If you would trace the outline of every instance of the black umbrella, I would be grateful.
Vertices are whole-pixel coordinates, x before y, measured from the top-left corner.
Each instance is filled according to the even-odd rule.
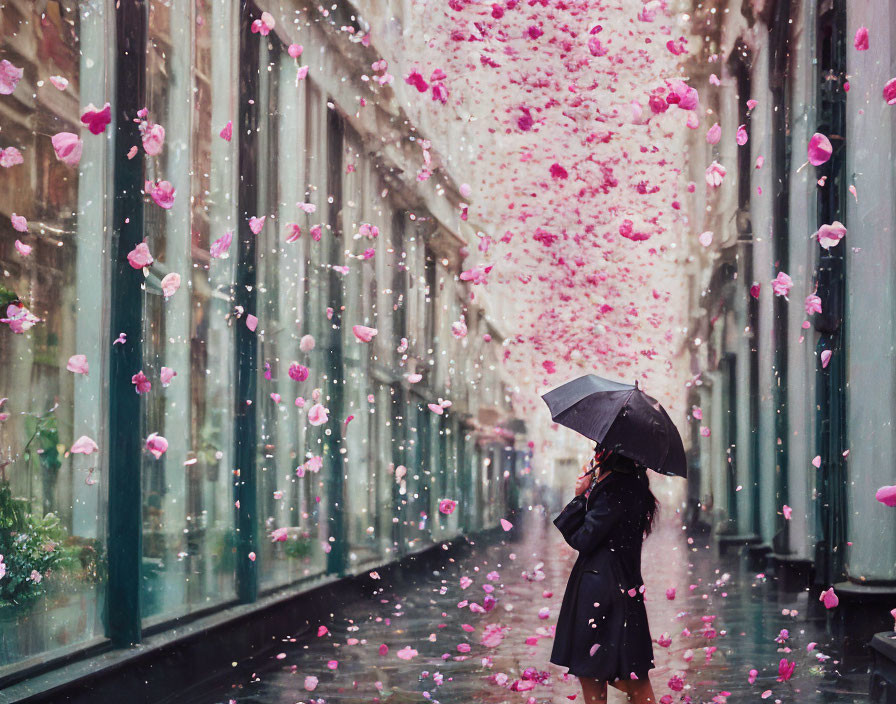
[[[665,474],[687,477],[687,465],[683,444],[678,430],[659,402],[639,389],[636,381],[634,385],[620,383],[589,374],[570,381],[541,396],[550,409],[552,420],[593,440],[603,447],[616,451],[655,471]]]

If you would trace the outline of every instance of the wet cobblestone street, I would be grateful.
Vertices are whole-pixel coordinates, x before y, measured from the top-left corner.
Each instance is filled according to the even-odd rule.
[[[292,641],[286,624],[282,645],[252,664],[251,675],[238,666],[212,691],[192,700],[196,704],[285,704],[329,702],[525,703],[536,704],[583,701],[577,679],[563,676],[564,669],[549,663],[553,630],[569,571],[576,556],[550,521],[554,513],[537,508],[515,518],[512,531],[478,542],[454,563],[446,559],[444,569],[417,575],[406,583],[372,596],[369,600],[340,607],[326,624],[329,632],[318,637],[316,632]],[[814,702],[830,704],[868,701],[865,674],[841,675],[837,655],[827,649],[822,621],[810,619],[806,593],[792,596],[792,602],[777,596],[774,583],[741,567],[733,558],[718,559],[709,537],[694,537],[691,545],[669,509],[653,535],[645,542],[642,562],[651,632],[655,642],[656,669],[650,672],[657,698],[669,695],[672,702]],[[780,659],[797,663],[789,682],[777,682]],[[481,603],[492,587],[496,603],[486,613],[469,603]],[[523,678],[527,667],[542,672],[541,680]],[[610,702],[625,701],[618,691],[610,689]],[[678,692],[670,688],[676,677],[684,684]],[[541,562],[544,578],[531,580]],[[667,588],[677,591],[674,600],[666,599]],[[545,619],[538,615],[544,607],[550,610]],[[750,669],[758,670],[751,684]]]

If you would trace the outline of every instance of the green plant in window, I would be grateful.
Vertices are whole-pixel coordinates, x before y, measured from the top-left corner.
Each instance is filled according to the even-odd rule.
[[[100,539],[82,538],[69,535],[56,514],[48,509],[55,504],[54,494],[58,473],[61,467],[60,445],[54,406],[42,415],[30,414],[25,421],[26,431],[31,434],[20,455],[22,465],[39,476],[43,489],[43,510],[33,511],[31,498],[15,497],[5,475],[5,468],[0,469],[0,553],[3,557],[0,581],[0,608],[31,603],[51,590],[61,591],[69,580],[73,579],[98,584],[106,579],[106,562],[103,543]]]
[[[302,535],[295,538],[287,540],[284,544],[284,553],[287,557],[297,559],[308,557],[311,553],[311,540],[309,536]]]
[[[1,312],[5,314],[5,308],[10,304],[19,300],[18,294],[0,284],[0,306],[2,308]]]
[[[0,608],[27,603],[43,595],[55,572],[71,565],[73,556],[63,545],[67,535],[56,515],[48,513],[42,517],[31,513],[28,499],[13,497],[9,484],[4,482],[0,484],[0,553],[3,557],[5,572],[0,580]]]
[[[238,547],[237,535],[233,529],[228,527],[228,528],[213,530],[211,543],[212,547],[212,554],[216,563],[215,571],[218,573],[233,572],[236,568],[236,555]]]

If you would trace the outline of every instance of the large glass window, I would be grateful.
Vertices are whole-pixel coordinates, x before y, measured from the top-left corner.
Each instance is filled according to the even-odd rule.
[[[100,3],[84,15],[74,0],[39,3],[17,3],[3,8],[1,58],[13,66],[18,77],[12,92],[0,97],[0,147],[4,155],[0,193],[0,317],[10,322],[0,325],[0,612],[0,674],[20,668],[29,657],[73,649],[104,635],[102,615],[107,574],[105,535],[107,483],[104,415],[109,343],[106,286],[108,282],[109,194],[112,127],[97,136],[83,129],[78,117],[89,103],[103,107],[111,90],[109,30],[112,11]],[[63,149],[80,138],[81,157],[68,163],[57,157],[53,142]]]
[[[142,147],[134,158],[145,159],[145,178],[159,196],[147,197],[145,209],[146,241],[154,261],[146,268],[143,369],[133,371],[146,380],[134,385],[143,398],[143,437],[157,435],[167,440],[167,449],[147,447],[143,461],[143,530],[142,615],[149,624],[234,598],[235,541],[232,471],[234,371],[231,295],[235,257],[214,244],[236,230],[236,145],[219,134],[237,115],[234,14],[225,4],[181,0],[150,5],[147,56],[147,110]],[[173,188],[173,201],[164,199],[164,192]]]
[[[258,215],[266,219],[259,233],[258,267],[259,325],[259,439],[257,463],[259,514],[259,569],[262,588],[278,586],[319,574],[327,568],[326,469],[321,462],[323,430],[309,424],[308,412],[318,400],[326,406],[326,397],[313,398],[315,389],[324,389],[327,332],[327,261],[324,250],[331,235],[327,224],[325,110],[319,90],[308,81],[296,79],[301,62],[290,56],[274,34],[261,41],[259,104],[266,107],[259,111]]]
[[[397,463],[396,456],[393,452],[393,429],[391,413],[392,388],[384,383],[375,383],[375,409],[372,427],[374,442],[374,456],[378,469],[376,477],[376,516],[377,540],[381,554],[388,559],[398,551],[400,486],[395,473]]]
[[[431,443],[430,439],[431,427],[430,417],[435,414],[428,409],[426,400],[421,398],[417,393],[411,392],[408,407],[410,423],[409,448],[412,464],[408,466],[409,479],[407,484],[408,488],[408,548],[413,552],[422,549],[431,542],[430,528],[432,517],[430,511],[431,467]]]
[[[342,331],[343,353],[343,388],[345,416],[353,418],[345,428],[344,480],[345,512],[349,567],[350,572],[357,572],[364,564],[380,560],[382,554],[376,533],[377,475],[381,468],[374,449],[376,439],[374,428],[376,403],[367,399],[373,391],[370,374],[370,344],[357,341],[352,331],[354,325],[377,327],[369,293],[375,264],[363,254],[374,247],[367,217],[370,202],[380,197],[368,189],[370,164],[356,134],[348,128],[345,137],[343,156],[343,192],[341,218],[344,248],[342,265],[348,267],[347,273],[342,276],[344,309]]]

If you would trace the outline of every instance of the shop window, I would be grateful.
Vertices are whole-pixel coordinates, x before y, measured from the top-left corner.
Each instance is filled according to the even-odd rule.
[[[215,258],[211,253],[215,241],[236,230],[234,147],[218,135],[227,122],[234,119],[232,110],[236,100],[231,56],[235,48],[226,33],[213,31],[221,21],[219,7],[196,3],[187,22],[181,22],[163,3],[150,5],[146,62],[146,134],[165,129],[160,151],[143,147],[135,158],[145,159],[145,179],[154,184],[167,181],[174,189],[173,205],[164,208],[147,198],[144,219],[146,242],[153,257],[144,286],[143,369],[134,371],[146,378],[142,401],[141,434],[145,439],[154,434],[167,440],[167,450],[157,456],[145,450],[142,462],[143,521],[142,614],[146,625],[235,598],[234,508],[232,503],[234,347],[230,319],[234,256]],[[171,277],[180,277],[180,287],[172,292]]]
[[[0,512],[0,675],[20,671],[30,658],[64,653],[104,637],[103,612],[108,572],[105,529],[107,513],[107,447],[104,418],[109,348],[107,288],[111,272],[103,254],[109,249],[110,133],[95,135],[81,131],[78,117],[81,105],[106,103],[110,84],[108,13],[103,7],[82,15],[78,2],[63,0],[47,3],[17,3],[3,9],[5,59],[23,72],[14,90],[0,101],[0,149],[16,149],[22,161],[5,168],[0,183],[0,318],[22,317],[19,322],[0,326]],[[81,135],[83,150],[79,164],[69,166],[57,158],[51,137],[66,132]],[[100,449],[85,455],[71,449],[84,435]],[[45,79],[51,75],[65,76],[69,85],[62,91]]]

